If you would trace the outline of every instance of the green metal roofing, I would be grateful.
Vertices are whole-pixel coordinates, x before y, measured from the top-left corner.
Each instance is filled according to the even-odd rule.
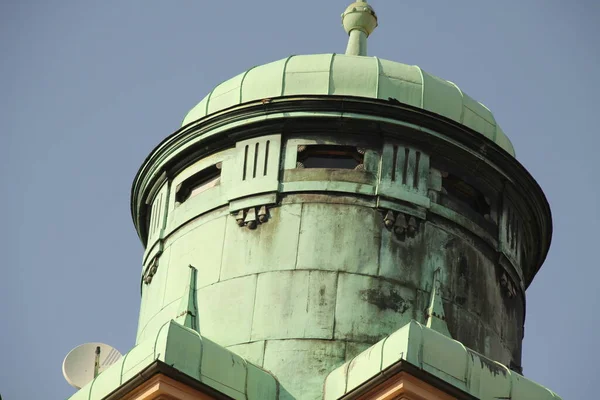
[[[237,355],[202,336],[197,332],[170,320],[161,329],[156,336],[137,345],[120,359],[72,396],[69,400],[101,400],[138,375],[147,367],[158,360],[170,365],[180,372],[235,400],[278,400],[281,393],[285,391],[271,374],[252,364]]]
[[[388,100],[391,98],[403,103],[429,111],[456,121],[480,133],[514,156],[514,149],[510,141],[496,122],[490,110],[464,93],[454,84],[427,73],[417,66],[413,66],[373,57],[332,54],[319,54],[315,55],[298,55],[252,68],[220,84],[186,115],[183,126],[212,113],[246,102],[283,96],[298,95],[328,95],[355,96]]]
[[[335,400],[348,393],[381,374],[401,361],[405,361],[431,374],[457,388],[481,400],[509,399],[514,400],[560,400],[560,397],[548,389],[520,375],[501,364],[485,357],[467,348],[461,343],[422,325],[415,321],[412,321],[399,330],[370,347],[329,374],[325,383],[324,400]]]

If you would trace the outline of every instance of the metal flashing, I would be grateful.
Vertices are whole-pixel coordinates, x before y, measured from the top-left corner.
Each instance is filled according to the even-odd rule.
[[[326,379],[325,384],[324,400],[345,399],[357,399],[363,393],[403,370],[460,399],[471,400],[495,400],[501,398],[516,400],[560,400],[560,397],[548,389],[532,381],[496,362],[463,346],[460,342],[447,337],[413,320],[403,327],[331,372]],[[354,385],[348,386],[350,370],[363,372],[360,383],[356,384],[357,377],[353,377]],[[375,362],[380,364],[379,371],[374,371],[361,364]],[[383,351],[374,350],[383,345]],[[373,357],[380,357],[380,360],[373,360]],[[464,360],[459,363],[457,357]]]
[[[209,340],[199,335],[199,333],[174,321],[168,321],[154,338],[150,338],[136,346],[116,363],[110,367],[72,396],[70,400],[115,400],[121,398],[158,373],[162,373],[191,387],[211,395],[217,399],[244,399],[279,400],[280,385],[270,373],[249,363],[239,356]]]

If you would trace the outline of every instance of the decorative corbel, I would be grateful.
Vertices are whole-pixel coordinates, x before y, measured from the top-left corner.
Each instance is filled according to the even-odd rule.
[[[267,206],[263,205],[264,206],[252,207],[248,208],[239,210],[235,215],[236,222],[238,226],[242,227],[246,226],[248,229],[253,230],[257,228],[261,224],[268,222],[270,215]]]
[[[397,239],[403,241],[407,238],[414,238],[419,232],[420,223],[418,221],[415,217],[401,212],[397,212],[390,210],[384,210],[383,224],[389,230],[393,232]]]
[[[143,277],[143,280],[144,284],[149,285],[152,281],[153,277],[156,273],[158,269],[159,263],[159,258],[160,254],[158,254],[154,256],[146,269],[146,271]]]

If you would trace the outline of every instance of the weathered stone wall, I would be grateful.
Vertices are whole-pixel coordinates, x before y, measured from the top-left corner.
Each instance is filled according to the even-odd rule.
[[[466,346],[505,364],[519,364],[523,311],[518,298],[504,302],[495,262],[459,237],[430,222],[423,222],[414,238],[399,240],[384,226],[381,212],[348,199],[336,198],[336,203],[326,203],[322,196],[316,196],[313,203],[310,195],[296,196],[290,195],[281,206],[270,208],[270,219],[253,230],[238,226],[234,217],[221,210],[206,214],[166,240],[156,274],[144,294],[139,339],[153,337],[161,326],[174,316],[188,278],[188,264],[198,268],[198,299],[201,331],[203,335],[237,352],[249,360],[275,373],[281,382],[319,388],[326,374],[339,364],[414,319],[424,324],[434,270],[441,269],[444,304],[450,334]]]
[[[524,289],[537,268],[535,254],[547,250],[529,239],[547,215],[526,215],[520,193],[506,183],[497,166],[488,165],[462,150],[462,159],[453,161],[443,146],[431,147],[410,142],[424,133],[403,141],[401,136],[415,133],[403,128],[391,137],[364,134],[373,125],[367,125],[360,135],[342,135],[306,133],[274,133],[273,129],[200,156],[188,152],[183,167],[172,168],[144,190],[143,225],[147,235],[142,274],[142,297],[137,342],[154,337],[163,325],[175,317],[188,280],[188,264],[196,267],[200,333],[274,373],[288,391],[299,398],[319,398],[324,377],[337,366],[412,320],[425,323],[435,275],[439,280],[446,322],[451,336],[469,348],[519,371],[524,318]],[[304,168],[300,152],[312,145],[354,146],[361,163],[356,169]]]

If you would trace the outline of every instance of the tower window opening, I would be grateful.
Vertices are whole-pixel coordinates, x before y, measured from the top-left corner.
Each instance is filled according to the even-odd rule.
[[[182,203],[190,198],[200,194],[220,184],[221,176],[221,163],[218,163],[202,170],[188,178],[177,186],[175,198],[176,202]]]
[[[328,145],[300,145],[298,149],[297,164],[298,168],[307,168],[350,169],[362,169],[364,164],[364,152],[360,152],[356,147],[350,146]]]
[[[458,177],[449,173],[442,181],[442,187],[446,190],[447,194],[466,205],[471,209],[485,218],[488,219],[490,218],[491,209],[490,205],[483,194],[474,187]]]

